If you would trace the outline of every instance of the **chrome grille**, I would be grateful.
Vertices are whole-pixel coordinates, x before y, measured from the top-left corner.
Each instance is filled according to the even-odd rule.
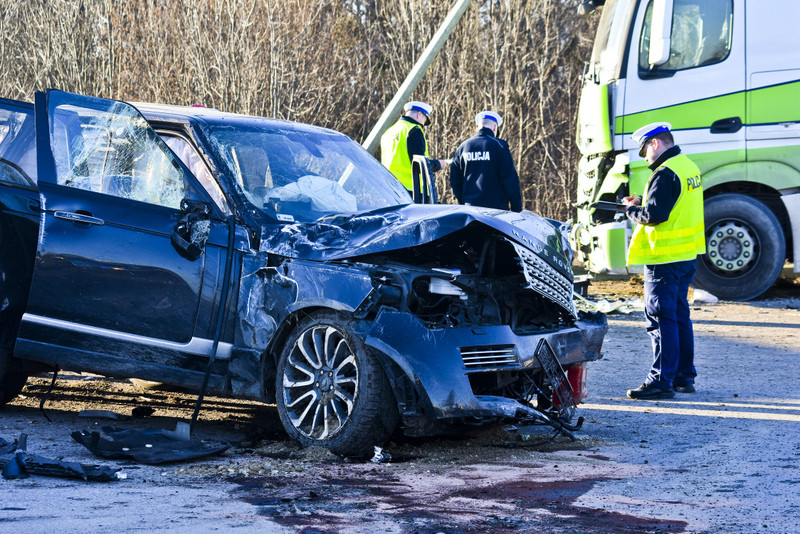
[[[520,261],[525,278],[530,288],[561,306],[575,317],[576,315],[573,298],[573,284],[568,278],[561,274],[541,258],[531,251],[514,242],[509,240],[514,247]]]
[[[504,345],[500,346],[486,346],[464,347],[460,348],[461,355],[465,366],[468,370],[485,369],[493,369],[519,366],[519,359],[513,345]]]

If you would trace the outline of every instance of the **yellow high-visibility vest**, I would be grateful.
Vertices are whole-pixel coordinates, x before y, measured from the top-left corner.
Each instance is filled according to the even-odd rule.
[[[407,151],[407,139],[410,132],[413,128],[419,128],[423,135],[425,142],[425,157],[429,157],[427,139],[425,138],[424,131],[420,125],[406,120],[401,119],[386,131],[381,138],[381,162],[402,184],[409,191],[413,190],[412,167],[412,163]]]
[[[700,170],[687,156],[680,154],[663,163],[656,171],[664,167],[671,169],[678,177],[681,183],[681,193],[671,212],[667,221],[653,226],[637,225],[634,230],[628,251],[627,265],[661,264],[694,259],[697,255],[705,253],[705,237],[702,180]],[[647,186],[642,204],[647,202]]]

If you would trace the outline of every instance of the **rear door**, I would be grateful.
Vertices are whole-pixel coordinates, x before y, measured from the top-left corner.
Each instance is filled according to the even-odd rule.
[[[213,217],[206,252],[194,259],[181,256],[171,242],[172,232],[182,215],[181,200],[210,201],[193,177],[134,107],[124,103],[54,91],[37,94],[35,108],[39,183],[42,215],[32,286],[17,345],[18,354],[69,368],[167,381],[162,373],[167,368],[202,369],[203,361],[210,353],[212,340],[194,334],[204,281],[205,263],[211,262],[214,277],[225,254],[227,226]],[[207,286],[216,287],[216,280],[205,280]]]

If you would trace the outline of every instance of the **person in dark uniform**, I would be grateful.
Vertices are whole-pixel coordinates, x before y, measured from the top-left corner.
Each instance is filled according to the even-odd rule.
[[[475,118],[479,130],[475,136],[463,142],[456,150],[450,168],[450,184],[459,203],[469,205],[508,210],[518,212],[522,211],[522,197],[518,175],[507,143],[496,137],[497,129],[503,122],[499,114],[493,111],[481,111]]]
[[[705,240],[702,179],[700,170],[674,143],[670,123],[660,122],[646,125],[632,134],[632,139],[640,146],[639,155],[645,158],[652,173],[646,185],[643,197],[626,197],[626,217],[636,223],[628,250],[627,265],[644,265],[644,289],[647,330],[652,342],[653,362],[643,385],[627,391],[627,397],[634,399],[665,399],[675,397],[675,392],[690,393],[695,392],[694,339],[688,299],[688,289],[696,271],[696,256],[705,253]]]
[[[381,162],[403,185],[409,191],[413,191],[412,166],[412,160],[415,155],[423,155],[429,159],[428,144],[422,127],[430,124],[430,115],[433,109],[429,104],[418,101],[410,101],[404,107],[404,113],[397,122],[384,133],[381,138]],[[430,159],[432,171],[436,172],[448,165],[445,160]]]

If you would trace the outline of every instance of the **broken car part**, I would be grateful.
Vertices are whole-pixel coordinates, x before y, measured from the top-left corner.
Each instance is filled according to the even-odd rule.
[[[27,435],[23,433],[18,440],[10,443],[0,438],[0,466],[4,479],[17,479],[26,478],[32,475],[40,475],[67,478],[74,478],[88,481],[105,482],[114,481],[126,478],[125,474],[116,469],[109,467],[67,462],[60,459],[52,459],[29,454],[27,450]]]
[[[131,459],[144,464],[155,465],[191,460],[219,454],[228,449],[228,445],[209,444],[196,440],[177,439],[167,436],[162,430],[145,431],[108,427],[102,427],[102,433],[88,430],[73,432],[71,435],[75,441],[81,444],[98,457],[109,459]]]

